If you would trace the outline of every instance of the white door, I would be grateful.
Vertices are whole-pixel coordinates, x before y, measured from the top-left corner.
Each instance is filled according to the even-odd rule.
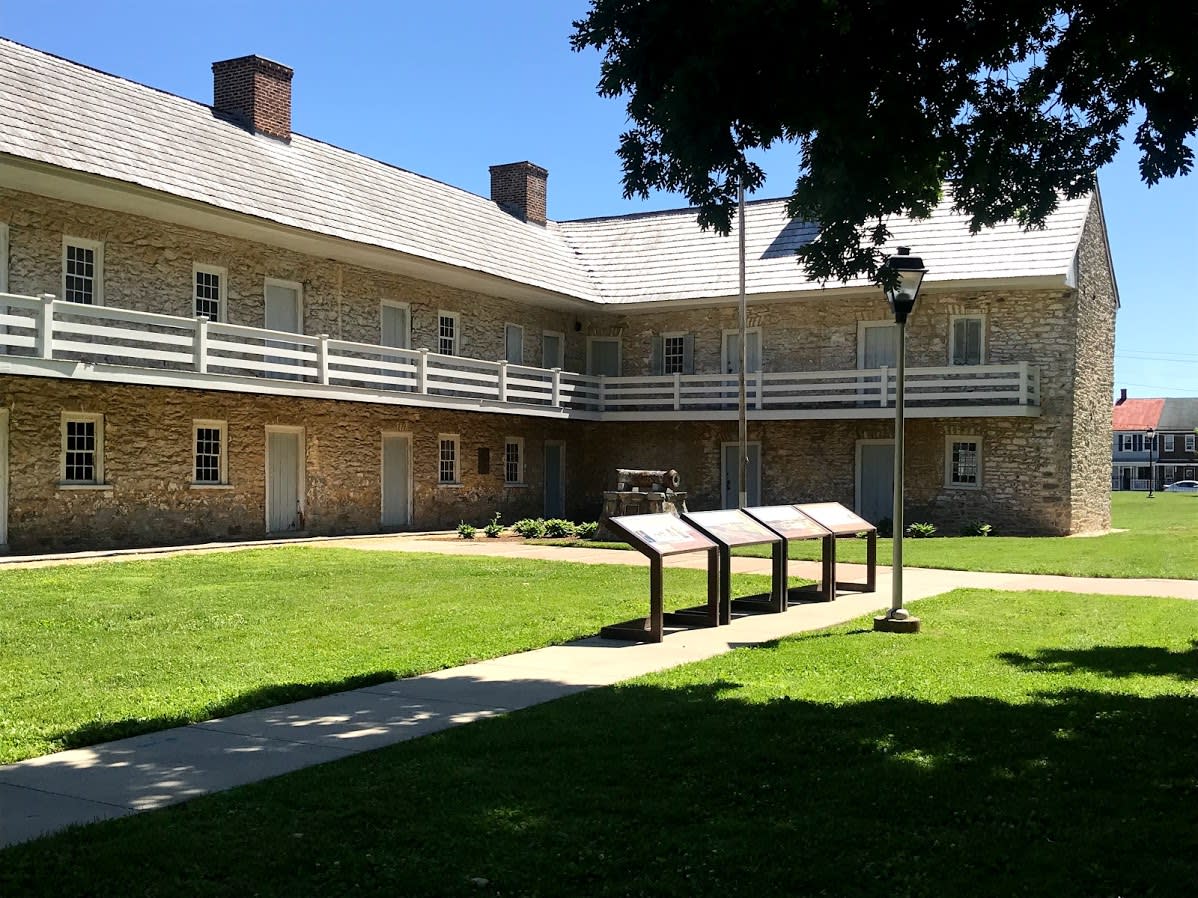
[[[731,374],[738,374],[740,370],[740,338],[739,331],[724,331],[724,373]],[[761,334],[760,328],[751,328],[746,331],[746,373],[755,373],[762,370]]]
[[[894,460],[894,450],[893,441],[878,442],[859,442],[858,447],[858,463],[856,512],[862,517],[875,524],[884,519],[891,519],[893,514]]]
[[[382,500],[382,527],[389,529],[397,529],[410,526],[410,439],[409,435],[385,434],[382,441],[382,467],[381,478]]]
[[[883,366],[894,367],[897,362],[897,341],[898,327],[892,324],[863,324],[860,331],[859,368],[864,369],[878,368]]]
[[[266,473],[266,524],[268,533],[280,533],[302,529],[302,479],[303,464],[302,433],[294,430],[269,430],[267,434]]]
[[[723,443],[722,476],[722,503],[724,509],[739,508],[739,443]],[[760,443],[751,442],[747,444],[746,486],[748,507],[761,505],[761,466]]]
[[[407,306],[388,302],[383,302],[381,306],[380,319],[380,345],[387,347],[400,348],[409,348],[410,338],[409,310]]]
[[[6,545],[8,541],[8,503],[9,481],[8,414],[7,410],[0,410],[0,545]]]
[[[265,329],[295,333],[302,333],[300,285],[291,285],[280,282],[268,281],[265,287]],[[298,359],[283,357],[268,357],[264,360],[269,364],[290,366],[302,364]],[[299,375],[275,371],[270,371],[269,376],[287,379],[299,379]],[[267,345],[287,349],[297,349],[294,344],[267,341]]]
[[[542,340],[542,367],[549,369],[563,367],[563,337],[560,333],[550,332],[544,332]]]

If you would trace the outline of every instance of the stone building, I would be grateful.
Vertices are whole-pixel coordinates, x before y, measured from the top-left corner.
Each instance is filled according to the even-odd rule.
[[[492,196],[486,199],[291,132],[291,69],[253,56],[214,64],[214,107],[174,96],[0,40],[0,542],[19,550],[424,528],[543,514],[593,520],[616,467],[678,468],[695,510],[735,503],[738,375],[737,240],[699,231],[692,210],[562,222],[547,219],[547,171],[528,162],[492,166]],[[908,514],[952,532],[966,520],[986,520],[1005,533],[1067,533],[1108,527],[1113,333],[1117,296],[1098,194],[1062,202],[1044,230],[1025,233],[1007,224],[973,237],[946,205],[924,222],[891,222],[896,242],[912,246],[931,268],[909,329]],[[748,204],[748,377],[751,501],[839,500],[873,518],[887,516],[891,477],[895,331],[879,291],[864,281],[826,287],[807,281],[792,254],[817,228],[787,219],[781,200]]]

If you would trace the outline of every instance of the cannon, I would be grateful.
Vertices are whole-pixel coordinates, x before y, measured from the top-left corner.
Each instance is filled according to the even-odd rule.
[[[645,470],[617,469],[617,492],[664,492],[677,490],[680,483],[680,476],[676,470]]]

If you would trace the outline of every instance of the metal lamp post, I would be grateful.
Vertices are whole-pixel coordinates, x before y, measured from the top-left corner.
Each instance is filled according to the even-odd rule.
[[[1148,441],[1149,461],[1149,488],[1147,498],[1151,499],[1154,498],[1155,472],[1154,456],[1156,447],[1155,434],[1154,428],[1149,427],[1146,432],[1146,437]]]
[[[903,571],[904,497],[905,356],[905,330],[907,318],[914,309],[922,281],[927,271],[920,257],[912,256],[908,247],[898,247],[897,254],[887,259],[886,266],[890,272],[892,285],[885,288],[886,297],[898,327],[896,362],[894,463],[892,593],[891,609],[886,615],[875,617],[873,629],[890,632],[918,632],[921,622],[903,607],[902,579]]]

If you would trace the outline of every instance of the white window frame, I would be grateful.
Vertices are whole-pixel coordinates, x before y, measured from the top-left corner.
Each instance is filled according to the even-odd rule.
[[[542,331],[541,358],[542,367],[546,369],[559,368],[564,368],[565,354],[565,333],[546,329]],[[547,335],[558,338],[559,353],[559,357],[556,362],[551,364],[551,360],[547,360],[544,355],[544,339]]]
[[[69,246],[73,246],[92,250],[94,254],[94,273],[92,281],[93,292],[91,305],[104,306],[104,242],[67,235],[63,235],[61,257],[61,278],[60,282],[61,294],[59,298],[67,300],[67,250]]]
[[[105,482],[104,421],[104,413],[72,412],[63,411],[61,415],[60,430],[59,489],[111,489]],[[94,477],[91,481],[68,480],[66,476],[68,436],[68,422],[91,422],[95,424],[95,448],[93,462]]]
[[[438,310],[435,339],[436,337],[437,354],[452,356],[460,355],[461,339],[461,313],[442,310]],[[451,319],[453,323],[453,330],[452,347],[450,352],[443,352],[441,346],[441,325],[443,319]]]
[[[461,486],[461,443],[460,434],[444,434],[438,434],[437,441],[437,456],[436,460],[437,480],[437,485],[443,487],[452,487]],[[442,480],[441,461],[442,443],[451,441],[453,445],[453,480]]]
[[[588,336],[586,343],[586,370],[589,374],[593,369],[592,365],[593,361],[593,347],[596,342],[615,342],[617,349],[617,364],[618,376],[622,375],[623,371],[623,342],[622,337],[616,336]]]
[[[504,467],[504,485],[510,487],[526,485],[525,474],[525,438],[509,436],[505,438],[503,463]],[[513,445],[517,447],[517,478],[513,480],[508,478],[508,448]]]
[[[1165,434],[1163,443],[1164,451],[1167,452],[1171,452],[1175,451],[1175,434]]]
[[[980,349],[978,365],[986,365],[987,349],[987,316],[979,313],[964,314],[950,315],[949,322],[948,347],[948,365],[957,365],[955,358],[955,325],[958,320],[980,320]]]
[[[380,302],[379,309],[379,345],[382,345],[382,332],[384,308],[388,307],[404,310],[406,327],[403,337],[405,345],[397,348],[412,349],[412,326],[411,303],[383,298]]]
[[[1186,434],[1184,445],[1185,447],[1184,452],[1191,453],[1195,452],[1196,434]]]
[[[674,373],[685,374],[686,350],[686,337],[690,334],[687,332],[662,332],[661,337],[662,342],[661,345],[662,354],[661,367],[663,374],[672,374]],[[667,371],[667,362],[669,354],[667,350],[668,341],[672,339],[681,341],[680,347],[681,353],[678,359],[679,367],[677,372],[671,371]]]
[[[983,441],[981,436],[964,434],[954,434],[945,436],[945,469],[944,483],[946,489],[981,490],[983,481]],[[953,447],[954,443],[976,443],[977,473],[976,483],[972,484],[953,482]]]
[[[222,420],[196,419],[192,422],[191,437],[192,474],[191,485],[192,489],[226,489],[230,488],[228,476],[228,459],[229,451],[227,422]],[[220,434],[220,449],[218,473],[218,481],[200,481],[196,479],[196,463],[198,432],[201,428],[217,430]]]
[[[9,225],[0,221],[0,293],[5,293],[9,292]],[[64,251],[64,270],[65,268],[65,249]]]
[[[503,358],[511,364],[524,365],[524,353],[525,331],[524,326],[513,322],[505,322],[503,336]],[[520,358],[517,360],[508,359],[508,334],[509,328],[514,328],[519,330],[520,334]]]
[[[197,286],[197,276],[202,273],[218,276],[217,316],[208,320],[223,323],[227,321],[227,284],[228,274],[226,268],[214,265],[193,262],[191,308],[192,316],[199,317],[195,307],[198,298],[196,294]]]

